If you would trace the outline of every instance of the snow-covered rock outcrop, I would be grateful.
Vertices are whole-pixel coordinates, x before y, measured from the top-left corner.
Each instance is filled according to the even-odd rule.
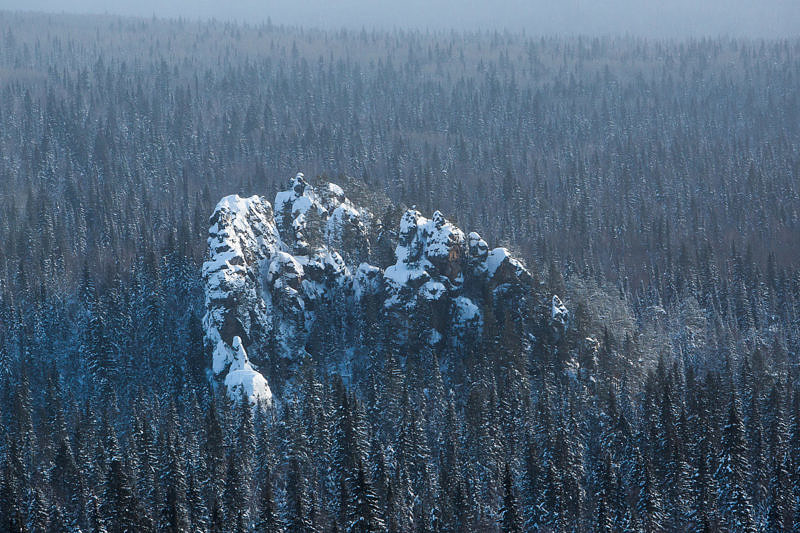
[[[491,306],[492,312],[520,306],[532,283],[531,273],[505,248],[491,249],[477,233],[466,234],[437,211],[428,219],[415,209],[406,210],[394,230],[367,209],[354,205],[336,184],[310,185],[300,173],[290,181],[288,190],[277,193],[273,207],[262,197],[227,196],[219,202],[210,220],[209,257],[203,269],[206,290],[205,343],[212,357],[212,371],[218,383],[224,383],[232,396],[243,393],[252,401],[270,402],[272,394],[262,373],[269,363],[306,357],[306,345],[321,308],[329,314],[334,303],[347,310],[357,309],[368,298],[378,301],[379,316],[373,318],[390,321],[401,343],[413,339],[433,346],[443,343],[457,344],[464,335],[482,330],[485,306]],[[393,264],[379,264],[384,256],[387,242],[394,243]]]
[[[429,220],[413,208],[403,214],[398,232],[398,242],[395,253],[396,262],[385,270],[384,277],[386,298],[384,305],[389,315],[400,327],[400,331],[407,329],[430,340],[431,345],[470,329],[481,329],[482,319],[479,301],[485,288],[492,288],[509,283],[526,286],[531,280],[529,272],[504,247],[490,250],[485,241],[474,231],[467,236],[437,210]]]
[[[335,248],[342,246],[351,262],[365,258],[369,249],[364,220],[372,216],[367,211],[355,209],[338,186],[330,183],[316,189],[308,184],[301,173],[291,180],[289,190],[278,193],[275,200],[275,212],[267,199],[260,197],[241,198],[236,195],[225,197],[218,204],[210,220],[209,257],[202,268],[206,291],[205,344],[212,354],[212,371],[233,390],[232,372],[241,377],[243,369],[236,367],[239,350],[234,344],[236,339],[248,346],[271,347],[274,353],[257,355],[256,360],[262,363],[269,357],[293,358],[302,355],[318,303],[353,291],[351,268]],[[266,383],[264,388],[255,387],[250,400],[269,400],[271,393]],[[246,370],[258,373],[248,359]]]
[[[205,344],[212,352],[212,370],[215,375],[227,374],[235,366],[244,368],[244,363],[234,364],[240,359],[243,352],[242,339],[246,342],[261,328],[270,323],[271,309],[260,295],[258,279],[260,268],[263,262],[274,255],[281,247],[280,239],[274,224],[272,209],[269,202],[260,197],[241,198],[235,195],[223,198],[218,204],[210,220],[209,241],[209,257],[203,266],[206,313],[203,322],[205,333]],[[262,387],[253,389],[251,400],[271,401],[271,393],[265,380]],[[255,371],[244,356],[244,360],[251,371]]]

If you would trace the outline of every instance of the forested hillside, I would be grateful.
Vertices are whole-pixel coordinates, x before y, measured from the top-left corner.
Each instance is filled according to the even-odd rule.
[[[663,41],[622,38],[538,37],[507,33],[358,32],[152,19],[0,13],[0,531],[690,531],[789,531],[800,517],[800,40],[718,39]],[[203,261],[209,258],[210,218],[221,198],[233,194],[273,199],[300,170],[317,186],[332,180],[381,219],[371,243],[385,233],[396,246],[405,206],[479,235],[523,261],[531,278],[498,301],[494,285],[467,287],[481,304],[482,327],[453,344],[399,337],[384,314],[366,302],[345,311],[328,302],[296,360],[278,365],[268,341],[250,355],[267,369],[275,401],[255,409],[211,380],[212,354],[205,342]],[[552,295],[562,299],[569,318],[553,326]],[[396,258],[383,259],[375,245],[376,264],[386,269]]]

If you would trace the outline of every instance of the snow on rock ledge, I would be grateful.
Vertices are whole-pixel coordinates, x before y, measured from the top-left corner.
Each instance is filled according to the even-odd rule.
[[[249,361],[245,350],[240,339],[237,335],[233,340],[232,346],[234,353],[233,359],[224,382],[228,390],[229,397],[233,400],[239,399],[242,395],[248,399],[250,403],[262,403],[267,405],[271,404],[272,394],[265,378],[253,368]]]
[[[552,299],[551,308],[551,321],[555,324],[566,327],[569,313],[566,307],[557,295],[553,295]]]
[[[555,332],[557,338],[561,338],[566,331],[568,326],[569,316],[569,312],[566,307],[557,295],[553,295],[551,303],[550,321],[549,322]]]

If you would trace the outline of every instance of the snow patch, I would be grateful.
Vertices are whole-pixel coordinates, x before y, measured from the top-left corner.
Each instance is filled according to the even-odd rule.
[[[569,312],[557,295],[553,295],[551,305],[551,322],[566,328],[569,316]]]
[[[360,301],[366,295],[373,295],[379,293],[381,286],[380,280],[381,274],[381,269],[364,262],[359,265],[353,280],[353,291],[356,301]]]
[[[444,285],[440,282],[431,280],[427,282],[421,287],[420,294],[425,298],[429,300],[439,300],[446,293],[446,289]]]
[[[272,400],[272,394],[265,378],[252,367],[240,338],[236,336],[233,340],[232,346],[234,354],[230,369],[224,381],[227,388],[229,397],[234,401],[244,395],[251,404],[261,403],[265,405],[270,405]]]
[[[460,296],[454,299],[455,313],[456,322],[459,324],[465,324],[476,319],[481,320],[481,315],[478,306],[470,299],[464,296]]]

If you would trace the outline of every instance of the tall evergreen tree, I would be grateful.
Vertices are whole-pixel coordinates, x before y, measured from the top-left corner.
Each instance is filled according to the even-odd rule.
[[[385,526],[381,514],[376,495],[362,463],[360,461],[356,467],[355,478],[350,482],[351,488],[351,499],[348,506],[349,510],[349,517],[347,531],[355,533],[375,533],[384,530]]]
[[[263,473],[259,503],[259,509],[258,518],[255,524],[255,531],[258,533],[269,533],[282,531],[282,525],[279,518],[276,504],[273,493],[272,480],[268,467]]]
[[[514,481],[509,464],[507,462],[504,469],[503,486],[503,505],[500,511],[501,523],[501,530],[505,533],[522,533],[522,520],[518,504],[514,485]]]
[[[747,492],[747,477],[749,469],[748,452],[745,440],[745,431],[736,396],[734,395],[729,404],[727,420],[722,433],[721,454],[716,476],[719,482],[721,515],[726,528],[731,531],[748,532],[756,530],[752,505],[751,501]]]

